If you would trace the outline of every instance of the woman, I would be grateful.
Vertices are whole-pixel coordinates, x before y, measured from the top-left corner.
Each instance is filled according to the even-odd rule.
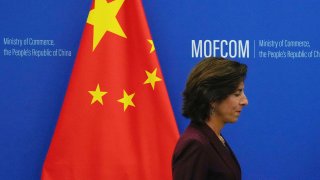
[[[221,58],[214,58],[210,57],[203,60],[193,69],[187,81],[186,87],[183,94],[183,115],[192,121],[180,138],[175,149],[172,162],[173,180],[206,180],[227,179],[225,180],[241,179],[241,168],[231,148],[221,134],[221,131],[225,124],[236,122],[244,106],[248,105],[248,100],[244,93],[244,81],[247,71],[247,66],[243,64]]]

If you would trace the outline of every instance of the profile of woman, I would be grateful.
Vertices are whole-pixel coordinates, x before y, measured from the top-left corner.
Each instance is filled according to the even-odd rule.
[[[229,60],[222,58],[215,58],[212,57],[204,59],[197,64],[191,72],[187,81],[185,89],[183,93],[183,115],[191,120],[189,125],[181,136],[176,145],[173,156],[172,163],[173,180],[234,180],[241,179],[241,169],[236,157],[231,148],[225,139],[220,133],[225,124],[236,122],[244,106],[248,105],[248,100],[244,93],[244,82],[247,71],[247,66],[238,62]]]

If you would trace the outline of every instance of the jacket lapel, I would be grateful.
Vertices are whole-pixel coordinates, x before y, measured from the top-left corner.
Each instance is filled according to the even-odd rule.
[[[239,173],[240,169],[240,167],[230,147],[226,142],[226,148],[218,138],[211,128],[205,124],[200,126],[201,131],[205,134],[208,139],[210,143],[224,161],[226,164],[235,175]],[[229,150],[227,149],[228,147],[229,149]]]

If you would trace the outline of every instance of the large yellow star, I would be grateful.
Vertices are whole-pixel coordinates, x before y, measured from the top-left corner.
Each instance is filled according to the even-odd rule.
[[[133,96],[134,98],[135,93],[134,93],[130,95],[127,94],[125,90],[123,90],[123,98],[119,99],[118,102],[123,103],[124,107],[124,110],[125,112],[128,106],[132,106],[135,107],[134,103],[132,101]]]
[[[157,81],[161,81],[161,80],[158,76],[157,78],[156,71],[157,73],[157,69],[156,67],[152,73],[151,73],[147,71],[145,71],[148,77],[146,81],[145,80],[144,84],[150,83],[150,86],[151,84],[153,91],[154,89],[155,84]]]
[[[117,19],[116,20],[116,16],[122,5],[124,1],[125,0],[115,0],[109,3],[105,0],[95,0],[95,8],[90,11],[88,16],[87,23],[88,23],[94,26],[93,39],[93,51],[104,35],[107,31],[111,32],[122,37],[126,38],[126,36],[121,27]]]
[[[91,103],[92,104],[96,102],[97,100],[102,106],[103,104],[103,102],[102,97],[106,94],[108,93],[106,92],[100,91],[100,87],[99,84],[98,84],[95,91],[88,91],[93,97]]]
[[[153,40],[149,39],[147,40],[151,45],[150,54],[155,51],[155,48]]]

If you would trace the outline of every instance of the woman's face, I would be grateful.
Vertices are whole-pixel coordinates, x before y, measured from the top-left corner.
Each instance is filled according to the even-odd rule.
[[[242,81],[235,92],[227,97],[226,99],[219,103],[218,104],[214,104],[214,115],[213,113],[214,118],[223,122],[224,123],[232,123],[236,122],[244,106],[248,105],[248,100],[244,93],[244,84]]]

